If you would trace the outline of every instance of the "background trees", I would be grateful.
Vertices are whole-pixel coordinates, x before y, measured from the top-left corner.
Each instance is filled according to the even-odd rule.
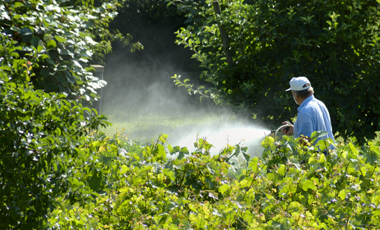
[[[108,24],[116,14],[116,3],[104,3],[95,8],[92,1],[52,1],[48,0],[16,1],[9,0],[0,2],[0,121],[0,229],[43,229],[47,224],[47,214],[62,202],[82,202],[92,198],[93,190],[97,190],[100,184],[95,167],[97,159],[95,147],[91,150],[91,143],[99,138],[93,132],[99,125],[106,126],[105,116],[97,116],[97,111],[82,107],[81,102],[97,98],[96,90],[106,84],[94,76],[89,65],[111,50],[110,41],[117,38],[129,45],[129,40],[117,32],[113,33],[108,30]]]
[[[206,69],[200,76],[205,82],[212,83],[213,87],[206,90],[216,102],[222,101],[233,106],[247,116],[256,117],[268,124],[277,124],[294,116],[296,107],[291,99],[291,95],[284,92],[291,77],[303,75],[310,79],[315,90],[316,97],[324,101],[330,111],[334,130],[345,136],[353,134],[362,140],[366,137],[372,138],[380,126],[379,111],[375,105],[380,101],[378,78],[380,49],[379,24],[379,1],[373,1],[291,1],[274,0],[264,1],[219,1],[222,14],[216,14],[212,0],[196,2],[186,1],[173,1],[179,9],[186,12],[190,25],[177,32],[177,44],[184,44],[194,51],[193,57]],[[226,54],[223,49],[220,32],[219,24],[228,32],[229,48],[233,62],[228,64]],[[206,92],[201,87],[197,92]],[[180,85],[191,87],[189,83]]]

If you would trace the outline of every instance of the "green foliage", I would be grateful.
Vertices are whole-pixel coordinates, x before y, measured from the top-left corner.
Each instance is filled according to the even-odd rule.
[[[269,124],[276,124],[295,116],[295,106],[290,94],[284,92],[291,77],[303,75],[310,79],[315,90],[316,97],[324,101],[330,112],[334,129],[344,136],[355,134],[360,142],[364,142],[364,137],[373,138],[375,131],[379,130],[380,122],[379,117],[380,111],[374,107],[379,101],[377,78],[380,66],[379,59],[380,32],[379,23],[379,2],[366,0],[328,1],[318,0],[302,2],[295,0],[248,1],[219,1],[222,14],[216,14],[211,0],[197,2],[173,0],[178,9],[187,12],[188,26],[177,31],[177,44],[183,44],[194,52],[193,56],[206,70],[200,77],[214,86],[209,88],[196,88],[188,82],[180,80],[178,76],[174,76],[176,83],[187,88],[191,92],[210,97],[218,103],[223,102],[233,105],[237,110],[250,117],[255,117]],[[232,65],[227,65],[227,58],[223,48],[219,25],[228,33],[229,48],[233,61]],[[345,103],[348,97],[351,103]]]
[[[191,55],[189,51],[183,49],[174,43],[175,38],[173,35],[174,32],[184,25],[185,17],[177,12],[176,6],[168,6],[165,0],[121,0],[118,9],[118,15],[110,24],[110,29],[118,30],[122,33],[132,33],[134,41],[138,41],[144,44],[144,51],[129,53],[116,42],[112,45],[118,49],[114,49],[114,54],[107,60],[112,60],[108,65],[115,64],[112,56],[123,57],[123,60],[136,65],[141,65],[141,62],[145,62],[152,63],[152,60],[162,61],[162,63],[172,62],[181,69],[183,66],[189,68],[191,62],[182,63],[183,58],[189,59]],[[150,82],[156,80],[157,76],[146,79]],[[109,83],[112,84],[111,78]],[[147,78],[145,75],[141,77]]]
[[[97,97],[96,90],[107,84],[93,75],[89,66],[91,62],[100,63],[104,54],[111,51],[111,41],[118,39],[129,45],[132,38],[128,35],[124,36],[117,32],[113,33],[108,30],[109,23],[117,14],[116,10],[117,2],[106,2],[97,7],[93,7],[93,1],[79,1],[71,2],[62,0],[56,1],[47,0],[17,1],[10,0],[0,3],[0,31],[16,41],[15,46],[19,49],[17,52],[21,59],[29,60],[28,64],[32,67],[35,74],[31,80],[34,86],[47,92],[64,92],[72,98],[83,98],[87,100]],[[139,44],[131,44],[132,49],[139,48]]]
[[[127,27],[133,27],[136,25],[131,25],[128,23],[139,23],[138,20],[143,20],[149,22],[149,24],[157,25],[163,23],[172,23],[173,25],[181,23],[178,19],[179,19],[176,9],[176,7],[172,6],[168,6],[165,0],[147,0],[143,1],[135,0],[123,0],[119,11],[119,15],[120,19],[125,19],[118,22],[122,24],[121,28],[126,26]]]
[[[0,210],[1,216],[0,229],[39,229],[46,224],[46,216],[57,204],[57,198],[62,197],[72,200],[83,200],[93,192],[78,181],[79,175],[75,168],[91,160],[91,151],[82,153],[80,148],[85,148],[93,139],[90,134],[91,130],[95,130],[99,125],[106,126],[105,116],[95,117],[96,111],[85,108],[73,101],[67,101],[65,94],[46,93],[40,90],[35,90],[29,79],[35,77],[32,67],[28,61],[20,57],[18,52],[20,49],[12,38],[0,33],[0,45],[6,49],[0,49],[0,55],[2,59],[0,71],[0,118],[1,122],[0,137]],[[29,60],[33,60],[38,57],[38,53],[34,53]]]
[[[95,199],[82,203],[62,202],[62,206],[51,213],[49,221],[56,229],[64,229],[71,226],[92,229],[206,229],[259,229],[289,228],[334,229],[378,229],[380,200],[379,186],[380,174],[379,168],[380,150],[379,143],[371,141],[361,147],[348,143],[339,145],[327,155],[317,151],[308,143],[300,145],[298,139],[287,137],[280,141],[276,141],[271,137],[267,137],[262,144],[265,149],[263,158],[255,157],[238,166],[241,170],[236,170],[227,159],[226,154],[238,151],[236,147],[228,147],[215,156],[209,156],[210,143],[200,138],[195,144],[196,150],[190,154],[186,147],[172,146],[166,141],[167,136],[162,134],[154,145],[140,146],[130,142],[119,136],[101,141],[98,145],[103,146],[94,157],[99,157],[107,148],[109,156],[113,154],[112,163],[98,162],[98,167],[103,169],[104,181],[112,180]],[[111,141],[114,149],[106,147]]]
[[[66,68],[74,73],[82,73],[86,76],[92,76],[78,66],[74,68],[76,58],[83,64],[92,57],[78,46],[93,43],[91,35],[75,26],[68,30],[65,24],[78,23],[78,17],[91,18],[91,14],[82,15],[68,5],[73,2],[78,3],[78,8],[92,4],[92,1],[53,2],[36,0],[32,1],[8,1],[0,3],[1,26],[0,45],[0,229],[11,229],[196,229],[271,229],[275,228],[352,229],[375,229],[379,227],[380,207],[379,180],[380,149],[378,141],[370,141],[360,146],[353,141],[339,145],[327,155],[317,151],[310,143],[299,144],[299,139],[288,137],[278,141],[269,136],[261,143],[265,149],[262,158],[251,158],[246,148],[240,145],[228,146],[215,155],[209,154],[212,144],[203,139],[196,140],[194,152],[189,152],[186,147],[172,146],[167,142],[167,135],[160,135],[156,143],[142,147],[118,134],[112,137],[96,131],[98,127],[108,125],[104,116],[97,116],[96,112],[68,98],[76,94],[53,92],[43,87],[38,87],[36,79],[41,79],[42,69],[46,68],[53,78],[59,76],[62,63],[67,63]],[[82,95],[81,87],[91,87],[92,80],[87,78],[79,81],[73,73],[75,80],[66,86]],[[322,152],[331,144],[329,139],[315,144]],[[72,55],[61,53],[65,49],[70,51],[67,43],[71,39],[73,51],[81,51]],[[84,41],[75,36],[84,33],[89,40]],[[40,31],[49,31],[43,37],[39,37]],[[55,65],[48,62],[55,59]],[[67,16],[71,20],[61,19]],[[44,21],[52,24],[47,26]]]

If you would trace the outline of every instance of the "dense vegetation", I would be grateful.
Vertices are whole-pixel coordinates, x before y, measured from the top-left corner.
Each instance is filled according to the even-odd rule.
[[[189,153],[186,148],[172,147],[166,141],[165,136],[160,136],[156,143],[149,146],[139,146],[120,137],[106,138],[87,147],[99,161],[96,166],[98,173],[92,180],[94,188],[98,193],[93,199],[83,203],[67,201],[51,213],[49,221],[55,228],[102,229],[286,229],[293,228],[328,229],[379,229],[380,206],[379,182],[380,178],[379,163],[380,152],[379,143],[369,142],[361,147],[351,144],[341,145],[327,156],[316,151],[310,146],[300,146],[295,138],[288,138],[276,143],[272,137],[266,138],[263,144],[265,148],[263,158],[249,159],[241,146],[230,146],[215,156],[210,156],[209,152],[210,144],[202,139],[198,139],[196,151]],[[233,155],[239,157],[240,161],[234,161]],[[326,144],[320,143],[322,150]]]
[[[90,132],[100,126],[106,124],[104,116],[97,116],[96,111],[82,106],[80,102],[97,98],[95,90],[106,84],[94,76],[89,65],[93,59],[99,58],[111,49],[110,42],[117,37],[127,45],[129,40],[116,32],[112,33],[107,29],[109,21],[115,16],[116,7],[114,3],[105,3],[95,8],[90,1],[54,1],[46,0],[24,1],[9,1],[0,2],[0,71],[1,99],[0,160],[0,197],[1,229],[39,229],[46,224],[47,216],[59,203],[59,198],[73,200],[87,199],[90,190],[77,183],[78,172],[75,168],[87,170],[79,173],[84,179],[94,174],[90,169],[82,166],[91,156],[82,154],[80,150],[96,139]]]
[[[380,102],[378,81],[380,65],[380,26],[380,1],[358,0],[331,1],[317,0],[310,1],[288,0],[248,1],[241,0],[231,1],[227,0],[181,1],[172,0],[180,10],[187,13],[188,26],[177,31],[177,44],[183,44],[194,52],[193,57],[206,69],[200,77],[213,87],[192,87],[191,81],[185,82],[175,76],[177,83],[188,88],[190,92],[206,95],[218,102],[224,102],[233,106],[250,117],[276,125],[296,115],[296,107],[290,95],[284,92],[291,78],[297,76],[308,76],[315,90],[316,97],[322,100],[329,109],[334,129],[344,136],[354,135],[363,143],[364,137],[373,138],[380,125],[380,110],[375,106]],[[348,98],[351,103],[346,103]]]
[[[159,136],[156,143],[140,146],[120,134],[111,137],[98,131],[98,127],[107,125],[106,118],[95,111],[82,105],[83,99],[89,100],[97,98],[95,90],[105,84],[92,74],[89,65],[100,58],[110,49],[110,41],[117,38],[128,43],[129,39],[107,29],[109,21],[116,15],[116,3],[104,3],[94,6],[92,1],[52,1],[48,0],[16,1],[9,0],[0,3],[0,229],[180,229],[184,228],[199,229],[256,229],[291,228],[338,229],[379,229],[380,215],[379,169],[380,155],[379,141],[373,139],[360,146],[354,138],[346,143],[339,143],[334,151],[325,156],[308,143],[299,144],[299,140],[288,136],[280,140],[268,136],[262,143],[264,150],[262,157],[251,158],[248,149],[242,145],[228,146],[215,155],[210,154],[211,143],[199,138],[195,144],[196,150],[190,153],[186,147],[171,146],[164,135]],[[316,144],[322,151],[331,143],[327,140]]]

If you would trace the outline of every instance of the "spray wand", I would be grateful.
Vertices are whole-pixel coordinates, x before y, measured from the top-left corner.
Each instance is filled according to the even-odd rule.
[[[288,131],[290,127],[294,126],[290,123],[288,121],[287,123],[279,127],[275,132],[274,137],[276,137],[279,130],[284,129],[286,131]]]
[[[279,130],[284,129],[286,131],[288,131],[290,127],[294,126],[289,122],[285,122],[287,123],[281,126],[275,130],[271,130],[270,133],[270,134],[274,134],[274,137],[276,137]]]

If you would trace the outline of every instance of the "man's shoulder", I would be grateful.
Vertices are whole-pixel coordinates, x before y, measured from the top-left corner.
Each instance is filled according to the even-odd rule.
[[[316,103],[321,106],[323,107],[327,107],[326,106],[323,101],[320,100],[316,98],[314,98]]]
[[[315,110],[315,106],[307,104],[298,111],[298,116],[310,116],[313,112]]]
[[[307,103],[307,105],[312,107],[314,106],[321,105],[325,106],[325,104],[320,100],[314,97]]]
[[[307,102],[300,110],[299,113],[311,113],[316,110],[320,109],[321,106],[325,107],[324,103],[321,101],[315,98],[313,98]]]
[[[299,114],[304,114],[302,115],[309,114],[310,116],[314,116],[312,115],[318,113],[321,111],[328,111],[327,108],[323,102],[315,98],[314,98],[308,102],[299,112]]]

